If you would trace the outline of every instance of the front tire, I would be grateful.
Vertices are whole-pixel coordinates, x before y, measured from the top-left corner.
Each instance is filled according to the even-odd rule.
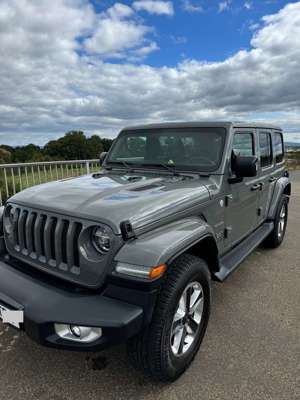
[[[127,348],[130,361],[136,368],[141,369],[155,379],[166,382],[176,380],[189,366],[197,353],[205,333],[210,314],[210,272],[205,261],[189,254],[184,254],[176,259],[169,267],[159,295],[150,325],[141,333],[129,340]]]
[[[283,241],[285,234],[287,225],[288,213],[288,197],[284,195],[283,195],[280,200],[277,209],[274,221],[274,229],[266,239],[264,243],[266,247],[272,248],[276,248],[280,246]]]

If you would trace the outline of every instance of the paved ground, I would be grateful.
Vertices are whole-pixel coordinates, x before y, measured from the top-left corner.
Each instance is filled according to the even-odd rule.
[[[0,325],[0,400],[15,399],[61,400],[124,399],[129,400],[142,399],[161,400],[166,399],[237,400],[293,400],[300,399],[300,223],[300,179],[294,179],[294,192],[290,207],[289,226],[285,242],[280,248],[274,251],[259,249],[246,260],[241,268],[223,284],[213,284],[213,310],[208,330],[200,352],[188,372],[173,385],[154,385],[127,365],[124,347],[120,347],[104,352],[89,359],[87,354],[63,352],[50,350],[35,345],[23,334],[16,334],[14,330]]]

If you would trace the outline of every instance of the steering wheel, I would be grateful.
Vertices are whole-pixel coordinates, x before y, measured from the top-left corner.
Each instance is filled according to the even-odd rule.
[[[215,162],[208,158],[209,157],[202,156],[199,156],[195,157],[190,157],[189,160],[192,161],[202,161],[200,160],[204,161],[205,164],[213,166],[216,166]]]

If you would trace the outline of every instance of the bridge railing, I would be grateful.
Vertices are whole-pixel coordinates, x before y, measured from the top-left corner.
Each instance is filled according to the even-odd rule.
[[[31,186],[48,182],[87,174],[98,171],[100,166],[98,159],[91,159],[89,160],[73,160],[61,161],[39,162],[22,163],[14,164],[0,164],[0,205],[2,205],[9,197],[26,188]]]

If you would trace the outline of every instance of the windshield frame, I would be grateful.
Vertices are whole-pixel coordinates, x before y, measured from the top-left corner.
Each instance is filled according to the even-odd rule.
[[[148,169],[163,170],[166,172],[167,167],[174,170],[174,172],[201,173],[210,174],[217,173],[221,166],[223,161],[227,141],[228,129],[224,126],[215,126],[186,127],[166,127],[154,129],[152,128],[126,129],[122,130],[114,141],[103,164],[103,167],[113,168],[130,169],[138,170],[139,169],[143,170]],[[172,165],[167,163],[157,162],[153,159],[153,163],[136,163],[126,160],[127,168],[122,161],[110,160],[110,157],[114,150],[114,149],[121,137],[128,135],[137,136],[141,136],[150,131],[158,132],[157,134],[170,131],[170,132],[179,131],[185,132],[190,131],[201,134],[200,130],[215,130],[223,133],[221,147],[218,162],[214,168],[204,168],[200,165],[192,165],[176,164]]]

